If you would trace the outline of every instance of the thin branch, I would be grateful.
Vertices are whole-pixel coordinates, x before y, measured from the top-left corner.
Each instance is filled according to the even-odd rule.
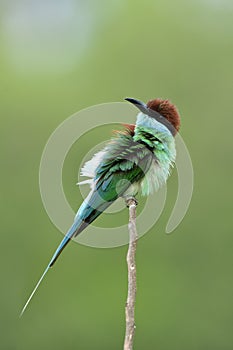
[[[124,350],[133,350],[133,343],[136,325],[135,327],[135,311],[136,289],[136,261],[135,257],[136,253],[137,238],[136,221],[136,210],[137,202],[135,198],[131,197],[126,200],[126,203],[129,208],[129,222],[128,226],[129,234],[129,244],[127,256],[128,276],[128,293],[127,300],[125,308],[126,324],[126,328],[124,344]]]

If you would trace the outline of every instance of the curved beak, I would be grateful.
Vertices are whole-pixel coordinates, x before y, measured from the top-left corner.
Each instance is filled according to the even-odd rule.
[[[147,105],[139,100],[132,98],[125,98],[125,100],[133,104],[143,113],[153,118],[158,119],[163,118],[159,113],[147,107]]]
[[[173,125],[165,118],[156,111],[153,110],[147,107],[147,105],[139,100],[132,98],[125,98],[125,100],[131,103],[136,107],[143,113],[150,117],[155,119],[159,122],[163,124],[170,130],[173,135],[175,134],[175,130]]]
[[[148,114],[148,109],[147,105],[139,100],[132,98],[125,98],[125,100],[131,103],[136,107],[143,113]]]

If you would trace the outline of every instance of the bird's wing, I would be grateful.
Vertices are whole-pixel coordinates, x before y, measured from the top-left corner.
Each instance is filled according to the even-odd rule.
[[[21,315],[22,316],[26,308],[49,269],[55,262],[69,241],[80,233],[92,222],[108,207],[119,197],[123,195],[126,190],[135,182],[140,181],[148,170],[153,158],[152,153],[142,144],[134,142],[132,136],[122,135],[108,145],[101,156],[103,156],[100,163],[95,170],[94,185],[90,193],[81,206],[78,211],[73,224],[61,242],[51,259],[42,276],[31,294],[22,310]]]
[[[152,152],[143,144],[134,141],[131,135],[122,134],[111,142],[106,148],[106,152],[102,159],[102,161],[96,169],[95,184],[95,189],[102,198],[107,201],[113,201],[120,196],[122,196],[129,187],[132,184],[139,181],[144,177],[150,166],[153,156]]]
[[[76,215],[75,221],[82,221],[75,233],[74,236],[78,235],[86,226],[92,222],[115,201],[118,197],[123,196],[131,185],[142,180],[149,168],[153,157],[153,155],[148,148],[144,145],[134,141],[132,136],[127,134],[121,134],[111,140],[105,148],[102,154],[101,159],[95,170],[95,175],[93,182],[92,190],[79,209]]]

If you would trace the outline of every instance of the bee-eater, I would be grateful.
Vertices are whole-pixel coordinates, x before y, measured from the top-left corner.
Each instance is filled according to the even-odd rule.
[[[126,130],[116,132],[114,137],[107,144],[103,150],[94,155],[92,159],[86,163],[82,169],[81,175],[90,178],[80,183],[89,183],[91,188],[90,193],[79,208],[72,225],[58,247],[43,274],[38,282],[21,312],[22,315],[35,292],[50,267],[52,267],[63,250],[70,240],[79,234],[119,197],[127,198],[136,196],[139,191],[144,195],[149,195],[155,191],[166,182],[171,168],[175,160],[176,153],[174,137],[180,126],[180,117],[177,109],[169,100],[165,100],[158,98],[151,100],[146,104],[138,100],[131,98],[126,98],[126,100],[138,108],[140,112],[137,116],[136,125],[128,124],[124,124]]]

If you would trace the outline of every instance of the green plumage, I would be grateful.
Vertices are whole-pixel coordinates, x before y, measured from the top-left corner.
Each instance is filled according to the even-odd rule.
[[[78,235],[119,197],[128,197],[135,196],[140,189],[143,195],[148,195],[157,190],[161,185],[165,183],[169,174],[169,170],[175,159],[175,145],[173,136],[166,123],[162,123],[156,120],[157,117],[161,122],[161,117],[158,113],[154,116],[154,112],[141,102],[133,99],[127,99],[131,102],[138,106],[139,109],[146,112],[138,114],[135,130],[131,128],[123,132],[119,132],[107,145],[102,151],[97,154],[88,162],[84,166],[82,170],[82,175],[90,178],[82,182],[91,184],[91,190],[88,196],[83,202],[76,215],[73,224],[58,247],[39,281],[30,296],[22,311],[21,316],[35,292],[50,267],[52,267],[64,248],[72,238]]]
[[[148,117],[140,113],[138,117],[139,122],[135,129],[134,134],[130,131],[117,134],[105,148],[102,156],[101,161],[95,170],[94,178],[95,188],[101,197],[106,201],[113,201],[120,196],[135,196],[140,189],[143,195],[149,195],[158,189],[166,181],[169,174],[169,170],[175,159],[175,150],[174,139],[170,132],[166,128],[156,121],[152,119]]]

